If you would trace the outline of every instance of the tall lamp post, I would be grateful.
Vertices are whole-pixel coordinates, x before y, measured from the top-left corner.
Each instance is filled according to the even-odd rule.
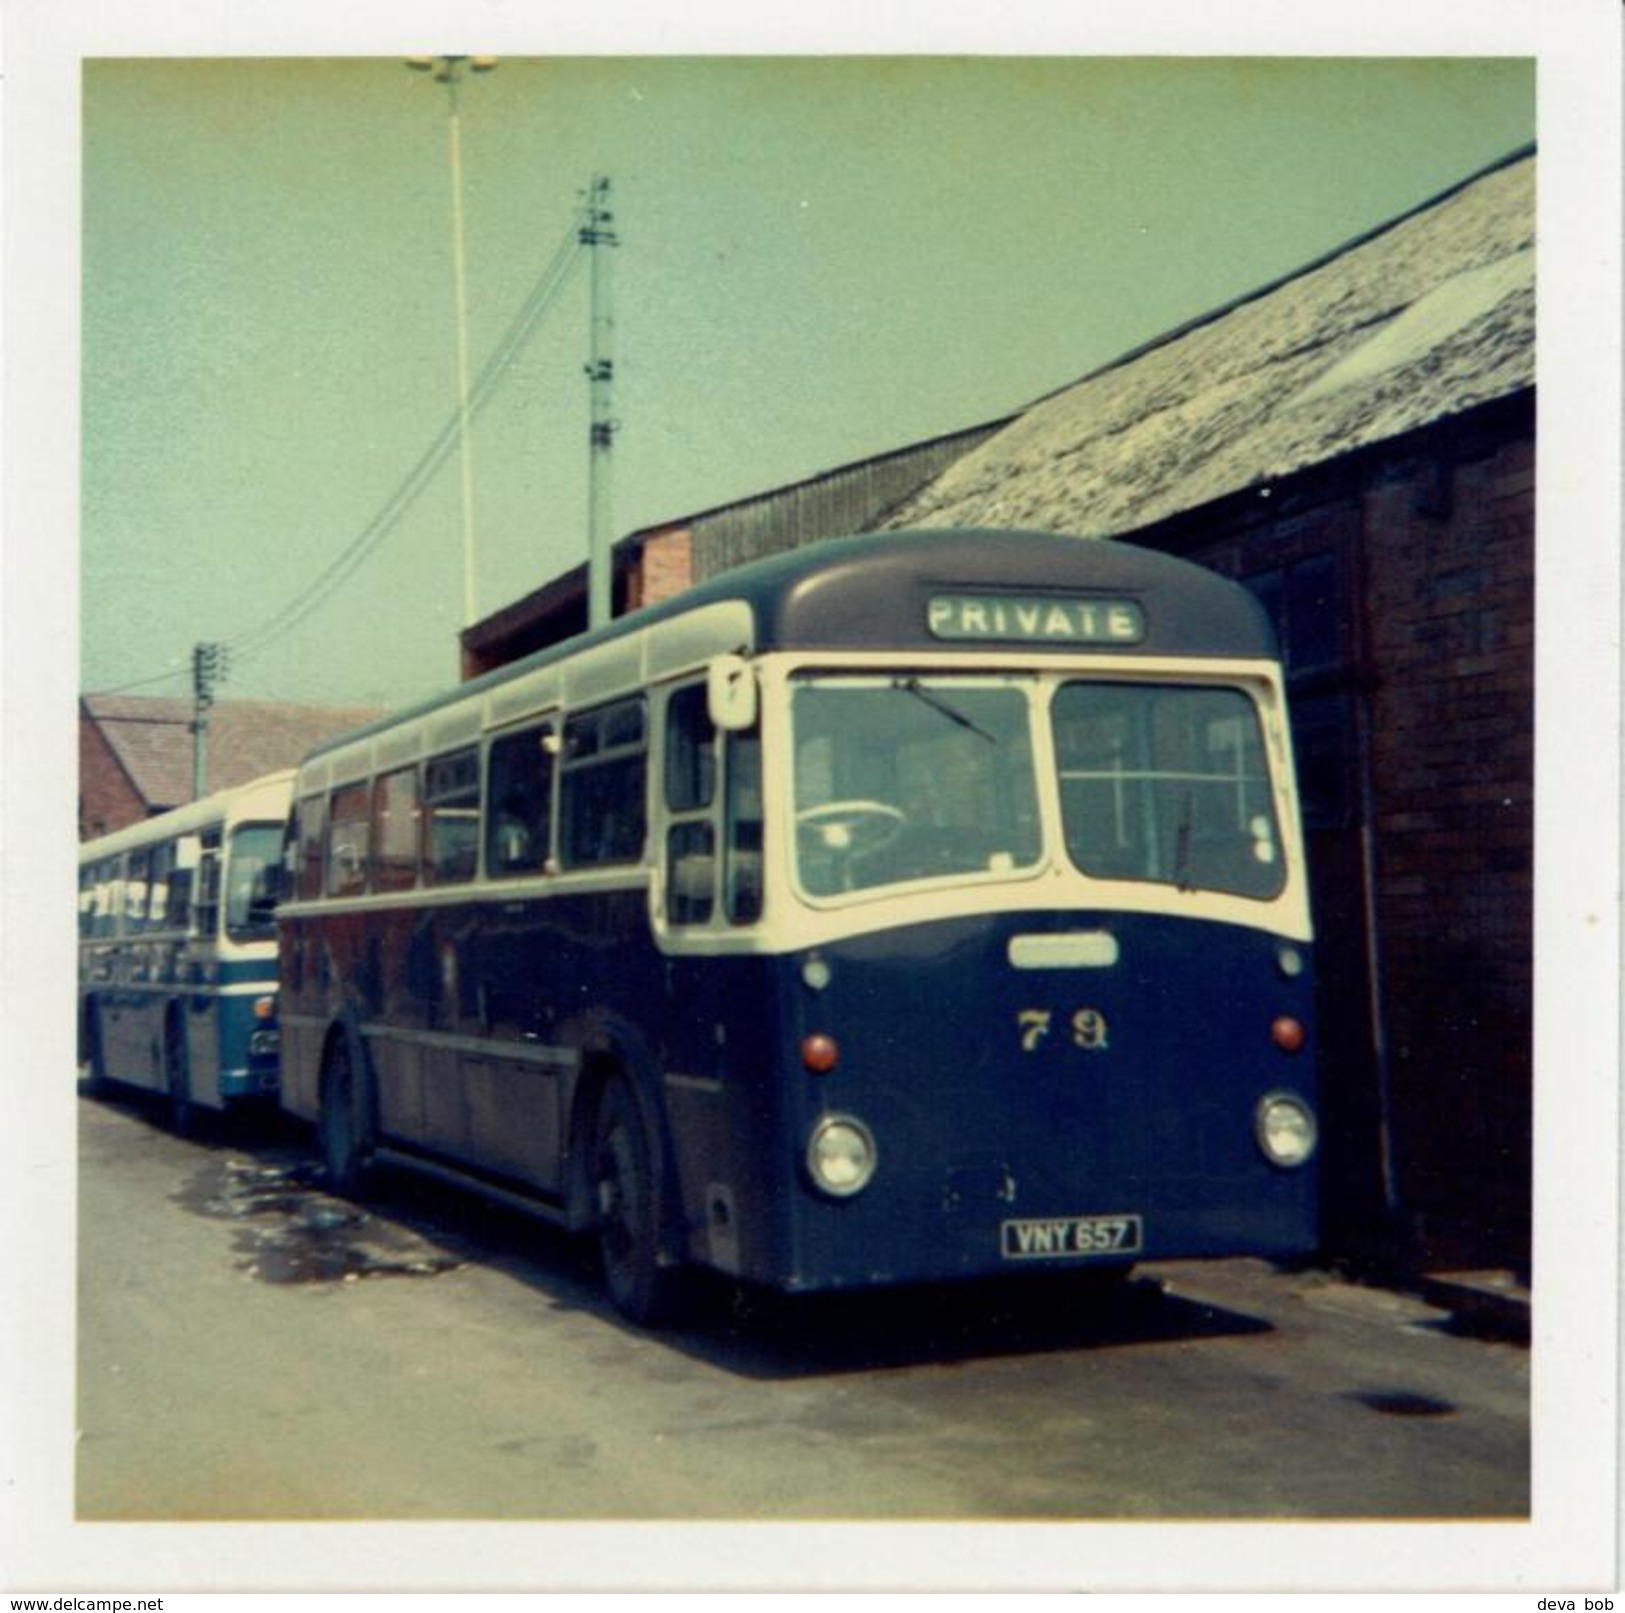
[[[497,66],[494,56],[438,55],[406,58],[406,64],[411,70],[431,73],[436,81],[447,85],[449,109],[449,153],[452,193],[454,267],[463,538],[464,626],[475,620],[474,533],[472,503],[473,487],[470,434],[470,403],[459,89],[465,71],[488,72]]]

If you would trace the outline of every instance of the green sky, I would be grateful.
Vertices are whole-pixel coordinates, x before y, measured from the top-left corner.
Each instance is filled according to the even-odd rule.
[[[1410,207],[1534,137],[1534,68],[1524,59],[507,58],[462,90],[469,337],[475,368],[493,351],[571,227],[578,194],[597,170],[611,175],[616,197],[614,530],[618,534],[1003,414]],[[458,462],[451,458],[325,604],[282,631],[265,632],[379,516],[456,408],[447,92],[394,58],[354,59],[87,60],[83,80],[82,686],[181,694],[193,642],[240,641],[228,695],[392,703],[453,680],[462,573]],[[581,263],[530,341],[506,366],[472,433],[477,607],[484,614],[585,556],[587,276]]]

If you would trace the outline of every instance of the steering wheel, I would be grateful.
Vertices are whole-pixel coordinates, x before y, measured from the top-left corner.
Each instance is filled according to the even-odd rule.
[[[875,800],[853,799],[827,802],[798,812],[795,819],[798,827],[817,834],[824,848],[856,856],[870,854],[890,845],[902,831],[908,820],[907,814],[891,804]]]

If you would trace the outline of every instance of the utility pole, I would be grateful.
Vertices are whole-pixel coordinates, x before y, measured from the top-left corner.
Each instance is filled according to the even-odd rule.
[[[588,367],[591,397],[589,443],[589,549],[588,626],[594,628],[608,624],[612,615],[612,551],[610,477],[610,453],[618,426],[611,413],[613,362],[611,351],[613,328],[611,262],[607,249],[618,245],[610,203],[610,179],[601,175],[593,177],[587,200],[587,215],[579,239],[591,249],[591,347]]]
[[[225,681],[229,671],[227,647],[219,642],[201,643],[194,645],[193,659],[194,717],[190,726],[194,739],[193,778],[192,799],[200,799],[206,792],[206,748],[209,710],[214,703],[215,684]]]

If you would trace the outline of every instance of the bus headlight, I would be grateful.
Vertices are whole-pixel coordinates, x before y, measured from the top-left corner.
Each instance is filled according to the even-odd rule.
[[[1289,943],[1282,942],[1278,945],[1276,951],[1276,961],[1281,974],[1286,978],[1295,979],[1304,974],[1305,960],[1301,951]]]
[[[845,1115],[830,1115],[821,1119],[814,1128],[807,1145],[807,1168],[814,1185],[829,1196],[839,1198],[850,1197],[862,1191],[872,1178],[877,1164],[877,1151],[873,1136],[862,1122]]]
[[[1261,1150],[1270,1163],[1285,1168],[1301,1166],[1313,1155],[1317,1142],[1317,1126],[1312,1110],[1300,1099],[1287,1093],[1271,1093],[1261,1100],[1255,1113],[1255,1136]]]

